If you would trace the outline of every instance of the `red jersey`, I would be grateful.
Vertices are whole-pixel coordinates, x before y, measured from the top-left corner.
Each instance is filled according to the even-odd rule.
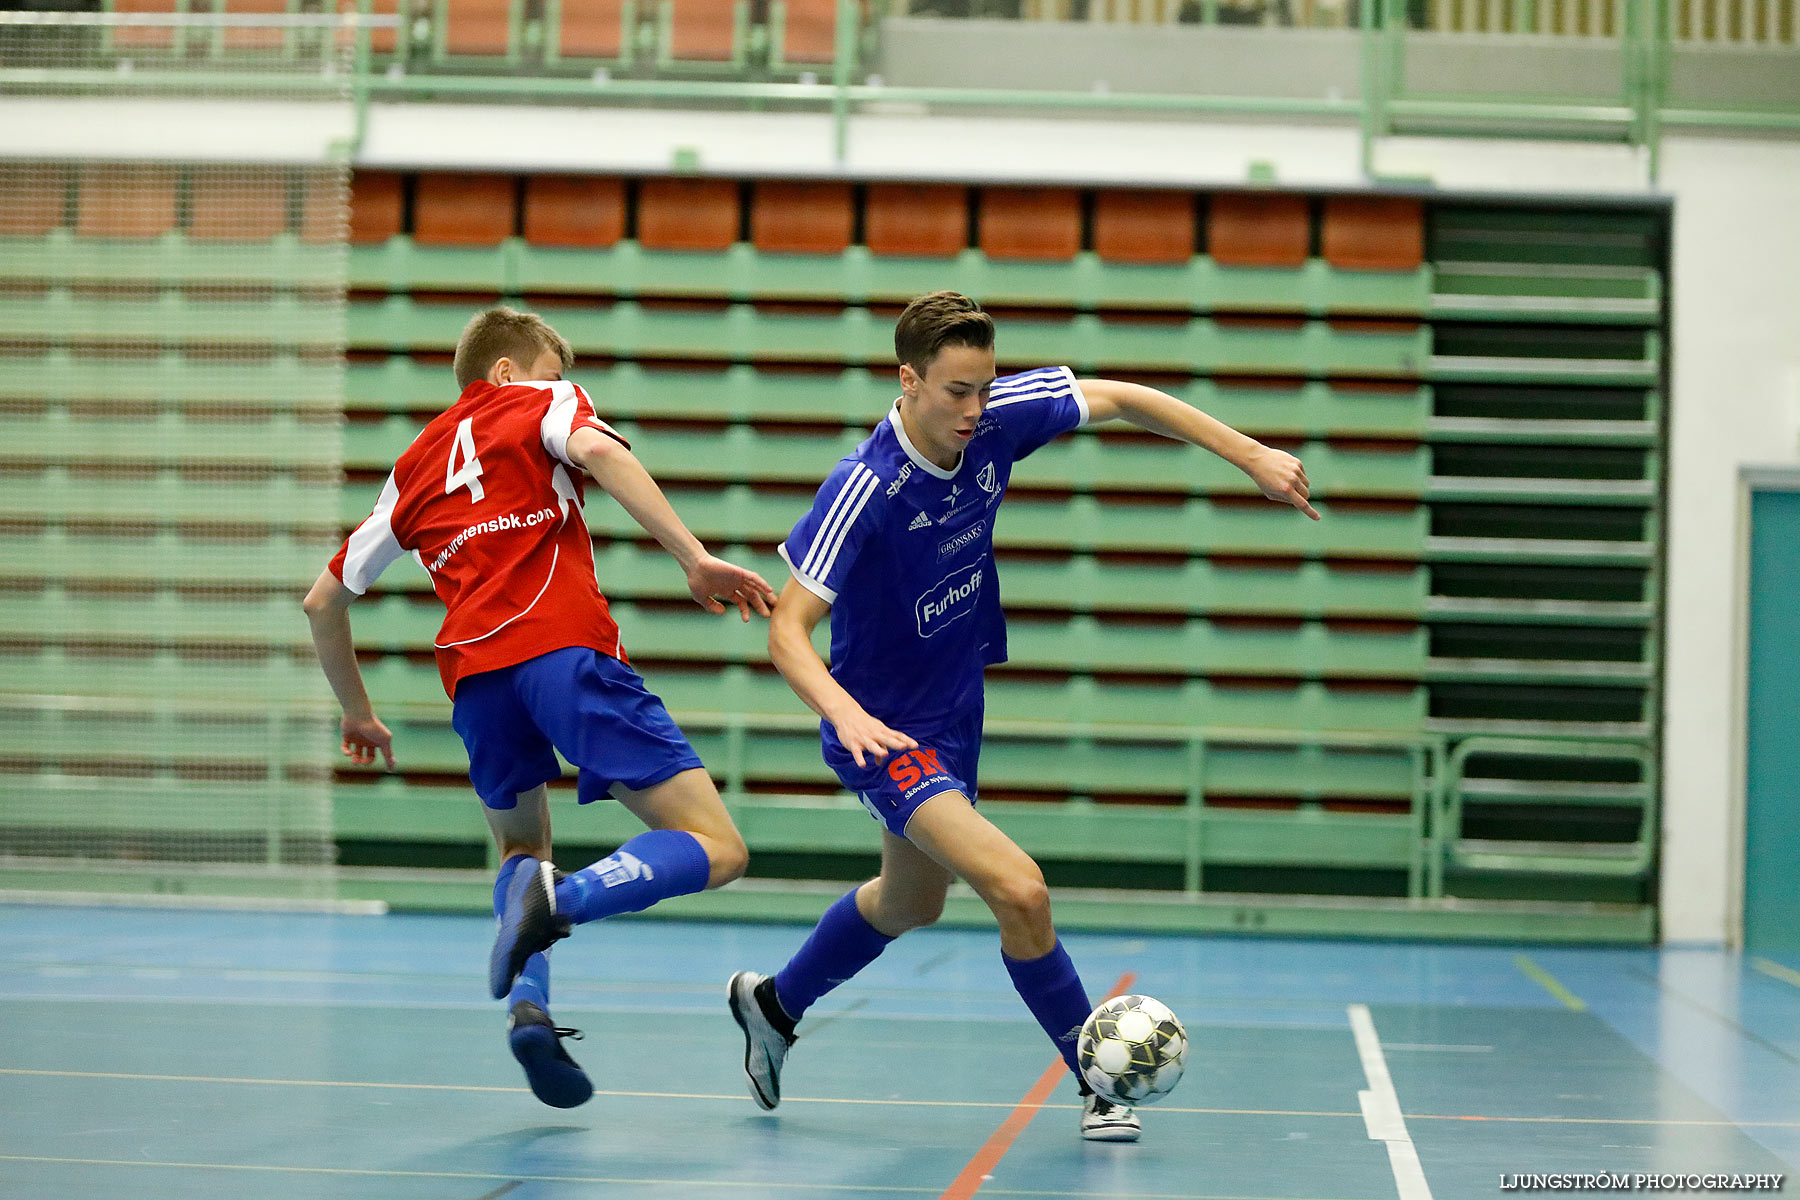
[[[624,660],[618,629],[598,586],[590,536],[582,511],[584,472],[568,458],[567,444],[573,430],[586,426],[630,444],[595,415],[587,394],[571,382],[527,382],[498,387],[478,380],[447,410],[429,423],[397,461],[370,516],[353,531],[329,567],[348,589],[361,595],[396,557],[409,550],[426,569],[447,611],[434,645],[444,688],[453,697],[458,679],[522,662],[557,649],[582,645]]]

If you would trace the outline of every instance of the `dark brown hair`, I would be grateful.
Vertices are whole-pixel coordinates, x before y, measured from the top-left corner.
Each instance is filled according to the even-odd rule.
[[[508,358],[523,372],[545,353],[553,351],[560,356],[562,372],[566,373],[573,364],[573,352],[568,342],[536,314],[520,312],[504,305],[476,313],[461,334],[455,352],[453,368],[459,387],[466,388],[473,382],[484,378],[499,359]]]
[[[955,345],[979,349],[992,349],[995,338],[994,322],[974,300],[954,291],[939,291],[917,297],[906,306],[895,327],[895,348],[897,359],[923,376],[934,359],[947,346]]]

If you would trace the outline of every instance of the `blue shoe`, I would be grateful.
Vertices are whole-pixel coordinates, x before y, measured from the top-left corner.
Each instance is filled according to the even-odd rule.
[[[526,857],[515,869],[507,885],[496,938],[490,957],[489,972],[490,993],[496,999],[505,999],[530,956],[547,949],[557,940],[569,936],[571,925],[569,920],[555,912],[554,867],[549,863]]]
[[[560,1040],[566,1037],[579,1040],[582,1035],[578,1030],[555,1027],[547,1013],[534,1002],[520,1001],[512,1007],[509,1022],[509,1041],[512,1053],[523,1068],[534,1095],[546,1105],[559,1108],[574,1108],[590,1099],[594,1090],[588,1075],[563,1049]]]

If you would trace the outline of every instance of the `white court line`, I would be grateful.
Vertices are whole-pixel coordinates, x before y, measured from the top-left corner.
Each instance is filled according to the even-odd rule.
[[[1368,1007],[1353,1003],[1347,1009],[1359,1056],[1370,1088],[1358,1093],[1369,1139],[1385,1142],[1400,1200],[1433,1200],[1403,1115]]]

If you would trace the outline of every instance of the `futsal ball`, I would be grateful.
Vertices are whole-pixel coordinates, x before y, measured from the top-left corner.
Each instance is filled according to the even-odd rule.
[[[1116,997],[1097,1007],[1082,1027],[1077,1044],[1077,1060],[1081,1076],[1097,1094],[1120,1105],[1133,1106],[1158,1102],[1176,1086],[1184,1071],[1188,1047],[1187,1036],[1180,1021],[1161,1001],[1135,994]]]

